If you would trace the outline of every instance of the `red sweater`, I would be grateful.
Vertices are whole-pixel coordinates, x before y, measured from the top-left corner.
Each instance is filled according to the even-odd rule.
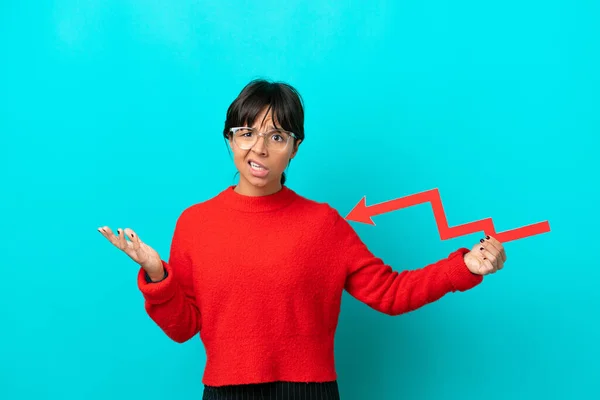
[[[205,348],[207,358],[202,383],[214,386],[277,381],[318,382],[338,379],[334,362],[334,341],[343,290],[374,309],[388,315],[397,315],[414,310],[438,299],[449,292],[468,290],[481,282],[483,277],[470,272],[462,259],[467,248],[458,249],[445,258],[417,270],[396,271],[371,253],[347,221],[331,206],[304,198],[287,187],[272,195],[255,197],[240,195],[230,186],[211,199],[191,206],[182,212],[176,223],[168,262],[162,261],[168,277],[161,282],[146,283],[143,269],[139,270],[137,283],[145,299],[145,309],[153,321],[175,342],[185,342],[199,333]]]

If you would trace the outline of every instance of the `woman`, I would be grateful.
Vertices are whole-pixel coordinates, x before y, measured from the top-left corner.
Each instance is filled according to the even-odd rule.
[[[103,235],[140,265],[137,282],[145,300],[145,309],[154,322],[174,341],[182,343],[199,333],[208,355],[204,375],[204,399],[265,398],[339,399],[333,347],[343,290],[378,311],[391,315],[406,313],[438,299],[447,293],[467,290],[479,284],[485,275],[501,269],[506,258],[502,244],[488,236],[471,249],[461,248],[435,263],[417,270],[397,272],[372,254],[344,218],[333,207],[300,196],[285,185],[285,169],[296,155],[304,137],[304,115],[302,99],[295,89],[287,84],[256,80],[247,85],[228,108],[223,135],[233,153],[233,161],[240,175],[238,184],[226,188],[212,198],[190,206],[177,219],[168,262],[141,240],[132,229],[118,230],[115,236],[107,226],[98,229]]]

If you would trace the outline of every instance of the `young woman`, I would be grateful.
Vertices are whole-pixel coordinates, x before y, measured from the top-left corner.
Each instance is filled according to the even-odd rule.
[[[488,235],[471,249],[459,248],[445,258],[419,269],[398,272],[373,255],[345,219],[331,206],[302,197],[285,185],[285,169],[297,154],[304,137],[304,113],[302,99],[295,89],[287,84],[255,79],[244,88],[228,109],[223,134],[233,153],[233,161],[239,173],[239,183],[226,188],[208,200],[194,204],[183,210],[176,223],[167,263],[132,230],[119,228],[116,235],[106,226],[98,229],[106,238],[140,265],[136,282],[145,299],[145,309],[151,319],[174,341],[182,343],[199,334],[208,355],[202,381],[205,385],[203,399],[245,399],[251,396],[263,399],[339,399],[334,356],[334,341],[343,290],[376,310],[389,315],[400,315],[437,300],[449,292],[465,291],[479,284],[485,275],[501,269],[506,259],[502,244]]]

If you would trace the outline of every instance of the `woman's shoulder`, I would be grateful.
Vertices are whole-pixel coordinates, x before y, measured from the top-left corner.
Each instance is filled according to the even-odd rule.
[[[325,223],[333,223],[343,218],[337,209],[329,202],[325,200],[319,200],[302,195],[297,194],[298,198],[293,205],[297,208],[302,208],[306,214],[312,218],[321,220]]]
[[[178,219],[185,220],[196,219],[200,217],[207,212],[211,211],[214,207],[219,205],[219,199],[224,191],[223,190],[216,193],[210,193],[200,194],[203,198],[199,200],[189,203],[183,206],[180,210]]]

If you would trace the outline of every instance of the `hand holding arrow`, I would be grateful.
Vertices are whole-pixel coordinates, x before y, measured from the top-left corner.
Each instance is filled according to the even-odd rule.
[[[488,235],[485,239],[481,239],[479,244],[475,245],[470,252],[463,255],[463,258],[468,268],[473,274],[484,275],[492,274],[502,269],[507,258],[503,245],[496,239]]]

